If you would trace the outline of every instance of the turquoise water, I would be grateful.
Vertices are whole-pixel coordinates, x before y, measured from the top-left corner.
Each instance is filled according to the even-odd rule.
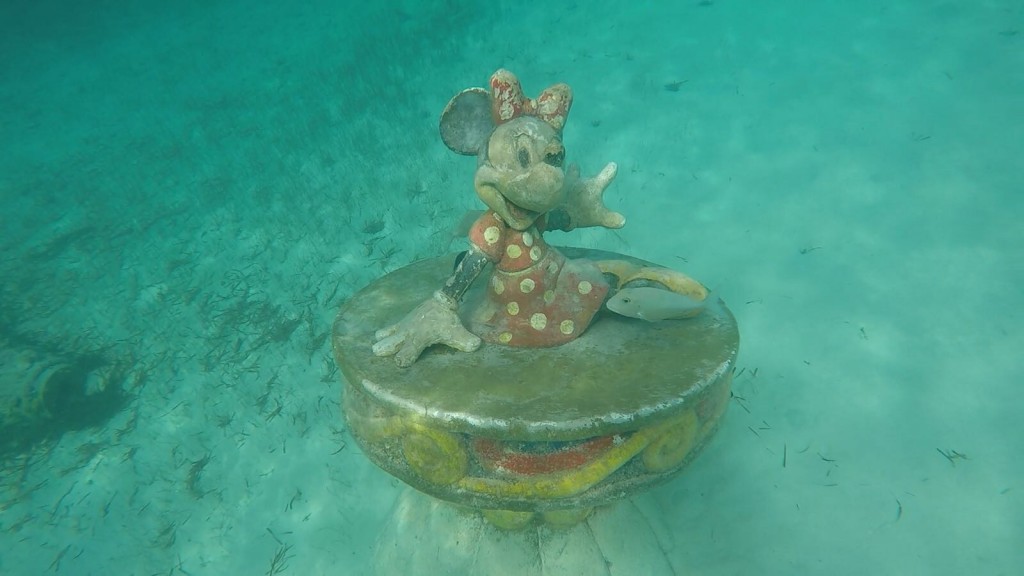
[[[717,292],[735,312],[743,336],[734,401],[715,441],[682,476],[639,500],[665,559],[676,574],[1014,574],[1024,562],[1021,397],[1024,176],[1024,8],[1015,2],[754,2],[747,0],[673,3],[391,2],[381,4],[314,1],[298,7],[244,2],[89,3],[12,1],[0,5],[0,335],[5,399],[55,363],[82,374],[86,390],[107,377],[124,395],[103,403],[66,405],[42,441],[6,441],[0,500],[0,574],[373,574],[376,536],[386,529],[402,488],[360,455],[339,414],[341,384],[326,338],[335,312],[347,297],[387,271],[462,247],[453,231],[465,211],[482,207],[473,190],[474,161],[448,152],[437,136],[437,118],[450,97],[504,67],[516,72],[530,95],[555,82],[569,82],[576,96],[564,135],[568,157],[591,176],[612,160],[620,169],[604,200],[628,218],[622,230],[589,229],[551,235],[554,242],[619,251],[682,269]]]

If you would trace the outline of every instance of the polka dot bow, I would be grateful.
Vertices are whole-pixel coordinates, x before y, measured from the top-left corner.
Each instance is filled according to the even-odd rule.
[[[492,75],[490,80],[492,113],[495,124],[502,124],[523,115],[534,116],[544,121],[560,132],[564,127],[572,102],[572,92],[569,86],[563,83],[556,84],[546,89],[535,99],[528,98],[524,95],[520,82],[512,72],[501,68]]]

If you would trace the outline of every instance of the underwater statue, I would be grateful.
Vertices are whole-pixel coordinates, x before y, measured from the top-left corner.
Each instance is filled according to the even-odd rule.
[[[440,119],[441,139],[454,152],[479,157],[473,187],[488,209],[469,229],[470,249],[461,255],[445,284],[397,323],[376,332],[373,353],[378,356],[394,356],[398,366],[410,367],[425,349],[439,343],[468,353],[478,349],[482,341],[516,347],[539,348],[560,345],[581,336],[602,309],[648,321],[661,321],[698,315],[708,294],[701,284],[678,272],[666,268],[642,266],[623,260],[570,259],[544,241],[543,232],[588,227],[622,228],[625,216],[604,206],[603,193],[616,176],[617,166],[609,162],[594,178],[581,178],[575,164],[566,168],[562,133],[572,102],[571,88],[563,83],[546,88],[535,100],[525,97],[518,80],[511,72],[501,69],[490,77],[490,89],[473,88],[462,91],[449,102]],[[457,314],[463,296],[488,265],[492,264],[485,297],[469,315],[468,329]]]
[[[568,85],[556,84],[529,100],[510,71],[500,70],[491,75],[489,89],[473,88],[461,92],[448,103],[440,119],[441,138],[452,151],[478,157],[473,186],[487,208],[468,228],[469,250],[410,263],[370,283],[342,305],[332,330],[332,347],[344,381],[343,410],[349,431],[372,462],[417,490],[480,514],[448,516],[430,502],[411,498],[401,503],[393,526],[410,526],[408,518],[451,518],[451,533],[470,533],[480,517],[499,530],[518,531],[537,524],[570,529],[587,519],[596,508],[640,492],[677,474],[708,443],[727,407],[739,341],[735,320],[722,300],[684,274],[632,256],[598,249],[550,246],[544,232],[589,227],[622,228],[626,218],[605,206],[603,195],[617,173],[611,162],[592,178],[581,178],[577,167],[566,165],[562,134],[573,99]],[[433,546],[399,531],[382,535],[396,562],[406,562],[411,550]],[[432,530],[440,558],[451,559],[450,535]],[[448,573],[451,567],[436,567],[425,573]],[[462,559],[475,567],[475,555]]]

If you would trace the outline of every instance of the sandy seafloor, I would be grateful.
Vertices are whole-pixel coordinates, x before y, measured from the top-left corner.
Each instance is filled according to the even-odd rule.
[[[1024,563],[1024,395],[1020,393],[1024,278],[1024,5],[1006,0],[814,2],[530,2],[255,3],[234,1],[135,3],[13,0],[0,6],[0,281],[4,339],[73,353],[98,350],[127,366],[128,405],[103,426],[71,432],[6,462],[0,488],[0,574],[265,574],[282,549],[288,574],[370,574],[375,540],[402,488],[362,456],[339,415],[341,383],[328,346],[330,323],[345,298],[388,270],[460,248],[450,232],[463,211],[481,206],[472,189],[473,160],[450,153],[437,138],[437,117],[450,96],[504,66],[518,73],[530,95],[559,80],[573,85],[576,99],[564,136],[569,156],[589,176],[613,160],[621,169],[605,200],[629,219],[625,229],[551,234],[552,242],[615,250],[677,267],[707,284],[733,308],[742,332],[737,395],[715,440],[682,476],[643,497],[662,550],[676,574],[1018,574]]]

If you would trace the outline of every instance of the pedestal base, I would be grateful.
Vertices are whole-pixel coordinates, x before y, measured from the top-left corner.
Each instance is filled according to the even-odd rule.
[[[546,576],[554,574],[632,576],[641,574],[651,576],[679,574],[673,568],[651,524],[631,499],[596,509],[588,518],[572,527],[561,529],[538,525],[535,529],[510,532],[493,527],[479,512],[440,501],[407,487],[400,496],[390,521],[378,539],[374,560],[375,573],[432,576],[447,574]]]

